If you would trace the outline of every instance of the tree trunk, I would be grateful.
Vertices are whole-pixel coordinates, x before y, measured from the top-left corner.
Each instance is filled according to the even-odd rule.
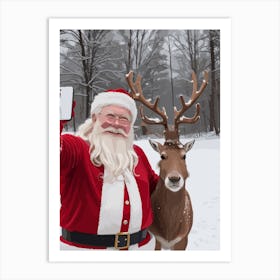
[[[174,95],[174,92],[173,77],[172,59],[172,55],[171,51],[170,40],[168,36],[168,40],[169,56],[169,65],[170,71],[171,81],[171,85],[172,101],[172,108],[174,108],[174,97],[175,99]]]
[[[127,70],[127,74],[131,69],[132,71],[131,62],[131,57],[132,41],[132,30],[129,30],[129,34],[128,47],[128,55]]]
[[[210,131],[216,130],[215,131],[216,135],[219,135],[220,132],[218,126],[217,126],[215,110],[216,98],[217,93],[215,92],[217,91],[216,86],[216,79],[215,70],[216,72],[215,63],[215,48],[213,38],[211,30],[209,32],[210,49],[211,65],[211,92],[209,104],[210,110]]]
[[[85,59],[82,59],[83,71],[84,78],[85,80],[85,84],[87,84],[86,89],[86,119],[89,115],[89,109],[90,105],[89,103],[90,89],[88,84],[89,80],[88,74],[87,72],[87,68],[88,70],[87,64]],[[85,48],[84,44],[81,30],[78,30],[79,36],[79,41],[81,49],[81,54],[82,58],[86,58]]]

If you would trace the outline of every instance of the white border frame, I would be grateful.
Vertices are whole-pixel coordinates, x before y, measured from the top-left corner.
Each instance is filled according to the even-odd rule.
[[[231,94],[231,20],[228,18],[201,18],[197,19],[177,18],[160,19],[158,18],[116,18],[111,22],[106,18],[84,19],[67,19],[51,18],[49,21],[49,187],[49,221],[49,260],[53,262],[64,261],[69,261],[82,262],[86,261],[101,262],[107,261],[118,262],[152,261],[171,262],[218,262],[227,262],[231,260],[231,154]],[[220,173],[220,250],[214,251],[189,250],[183,251],[163,251],[159,252],[151,251],[131,251],[118,253],[114,252],[101,250],[77,251],[64,251],[60,250],[59,236],[60,236],[59,221],[60,198],[59,191],[59,139],[56,134],[58,130],[58,123],[59,117],[58,113],[59,95],[53,94],[59,90],[60,65],[59,60],[60,47],[59,40],[60,29],[129,29],[134,29],[218,29],[221,33],[220,50],[221,48],[221,92],[226,94],[222,94],[221,103],[221,120]]]
[[[169,279],[210,280],[273,280],[280,279],[279,266],[280,262],[279,225],[280,217],[279,168],[279,119],[280,106],[279,97],[279,64],[280,4],[278,0],[183,0],[100,1],[56,0],[31,1],[27,0],[0,0],[0,51],[1,55],[0,72],[1,78],[0,89],[0,143],[1,147],[0,168],[0,280],[27,279],[33,280],[48,279],[82,280],[103,279],[127,280],[136,279],[171,280]],[[107,17],[112,19],[117,16],[122,17],[220,17],[229,16],[232,20],[232,97],[231,102],[232,118],[232,259],[230,263],[107,263],[48,263],[48,256],[48,143],[48,104],[49,100],[48,81],[48,17]],[[262,222],[262,228],[259,225],[259,217],[270,217]],[[265,118],[259,119],[260,107]],[[259,133],[260,126],[264,128],[265,134]],[[265,70],[270,74],[265,80]],[[269,102],[264,104],[264,95]],[[16,149],[20,143],[21,150]]]

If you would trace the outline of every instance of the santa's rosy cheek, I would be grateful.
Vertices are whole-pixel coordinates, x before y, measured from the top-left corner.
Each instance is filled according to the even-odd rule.
[[[120,129],[122,129],[127,135],[129,133],[130,129],[130,125],[122,125],[120,124],[113,127]]]
[[[103,122],[101,125],[102,128],[104,129],[109,127],[110,125],[111,127],[111,124],[107,122]]]

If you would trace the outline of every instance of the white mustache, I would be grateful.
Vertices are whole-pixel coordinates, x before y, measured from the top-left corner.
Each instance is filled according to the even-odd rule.
[[[117,134],[120,134],[126,137],[128,137],[128,133],[127,135],[121,128],[108,127],[103,129],[102,128],[102,132],[109,132]]]

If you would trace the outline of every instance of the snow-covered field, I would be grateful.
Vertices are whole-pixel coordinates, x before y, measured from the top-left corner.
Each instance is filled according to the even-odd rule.
[[[192,229],[189,236],[188,250],[220,250],[220,158],[220,138],[213,135],[208,135],[196,139],[194,146],[188,153],[186,158],[188,169],[190,176],[187,181],[186,187],[191,197],[194,214],[194,220]],[[153,150],[147,139],[134,141],[136,144],[143,148],[154,170],[158,173],[159,171],[157,164],[160,158],[158,153]],[[181,142],[184,144],[193,139],[188,139],[180,138]],[[153,139],[163,143],[163,139]]]

